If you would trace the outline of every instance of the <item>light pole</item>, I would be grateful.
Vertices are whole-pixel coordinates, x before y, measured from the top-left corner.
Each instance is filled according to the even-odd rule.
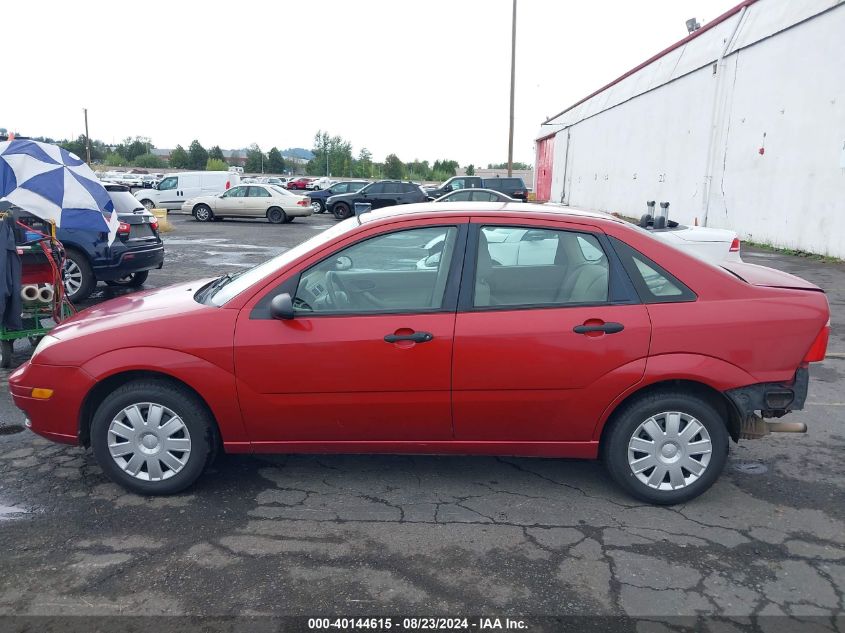
[[[509,132],[508,155],[508,177],[512,176],[513,164],[513,146],[514,124],[514,103],[515,81],[515,56],[516,34],[517,4],[517,0],[513,0],[512,31],[512,47],[511,64],[510,87],[510,117]]]
[[[90,138],[89,134],[88,125],[87,108],[83,108],[85,125],[86,149],[86,162],[90,167],[91,161],[91,157]]]

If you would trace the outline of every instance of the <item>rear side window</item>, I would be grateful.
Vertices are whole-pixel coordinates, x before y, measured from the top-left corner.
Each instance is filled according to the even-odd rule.
[[[619,256],[641,299],[645,303],[663,303],[695,301],[697,297],[694,292],[667,271],[638,251],[627,244],[611,236],[610,241]]]
[[[528,227],[485,226],[480,229],[473,300],[473,305],[478,308],[560,306],[608,303],[609,291],[609,265],[601,246],[595,236],[587,233]],[[592,259],[587,258],[583,252],[586,247]]]

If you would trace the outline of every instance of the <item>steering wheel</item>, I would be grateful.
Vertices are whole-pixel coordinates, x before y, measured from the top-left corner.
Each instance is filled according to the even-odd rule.
[[[325,276],[325,280],[327,291],[327,297],[330,304],[336,308],[342,307],[350,303],[349,298],[350,296],[348,290],[343,284],[335,273],[335,271],[328,271]],[[340,293],[346,298],[338,300]]]

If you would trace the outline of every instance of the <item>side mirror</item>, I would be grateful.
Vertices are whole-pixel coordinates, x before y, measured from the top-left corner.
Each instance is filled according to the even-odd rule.
[[[271,315],[274,319],[287,320],[292,320],[295,315],[291,296],[287,293],[283,293],[274,297],[271,301]]]
[[[452,185],[445,185],[443,189],[444,192],[448,193],[453,191],[453,189]]]

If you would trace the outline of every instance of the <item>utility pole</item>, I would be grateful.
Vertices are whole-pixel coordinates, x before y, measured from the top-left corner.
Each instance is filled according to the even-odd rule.
[[[329,169],[329,165],[328,142],[328,135],[324,136],[324,152],[326,156],[326,176],[328,177],[330,176]]]
[[[87,108],[83,108],[84,116],[85,127],[86,147],[86,162],[90,167],[91,161],[91,155],[90,138],[89,134],[88,125]]]
[[[513,0],[512,31],[512,47],[511,64],[510,87],[510,119],[509,132],[508,155],[508,177],[512,176],[513,166],[513,146],[514,124],[514,103],[515,81],[515,56],[516,34],[517,4],[517,0]]]

